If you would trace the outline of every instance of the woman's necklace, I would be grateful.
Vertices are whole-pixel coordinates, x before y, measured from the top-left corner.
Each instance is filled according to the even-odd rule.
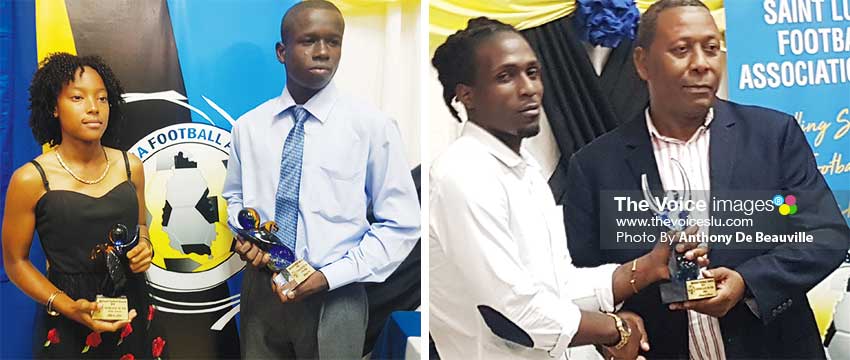
[[[60,164],[72,177],[78,181],[89,185],[96,184],[102,181],[108,173],[110,166],[109,160],[106,152],[104,147],[102,146],[103,153],[106,159],[106,167],[102,175],[98,178],[94,180],[87,180],[82,178],[78,176],[66,165],[61,156],[58,148],[54,151],[56,155],[57,159]]]

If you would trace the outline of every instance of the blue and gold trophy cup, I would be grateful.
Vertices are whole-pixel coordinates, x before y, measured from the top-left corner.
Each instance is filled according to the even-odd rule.
[[[120,223],[113,225],[107,236],[108,242],[97,246],[92,252],[91,259],[97,262],[104,261],[108,272],[101,285],[95,301],[102,307],[92,313],[92,319],[97,320],[120,321],[128,320],[128,304],[126,296],[121,295],[127,283],[127,273],[128,267],[126,254],[138,244],[139,227],[137,226],[132,237],[126,226]]]
[[[272,279],[285,294],[305,280],[316,271],[311,265],[302,259],[296,259],[294,251],[284,244],[277,236],[278,226],[274,221],[261,222],[258,212],[252,208],[243,208],[237,215],[239,227],[229,224],[232,230],[243,239],[251,242],[270,255],[270,259],[267,268],[275,274]]]
[[[674,248],[675,244],[671,241],[668,268],[670,275],[670,280],[660,284],[659,288],[661,293],[662,303],[667,304],[692,300],[696,300],[713,297],[717,295],[715,280],[711,278],[699,279],[700,270],[698,265],[695,261],[686,259],[684,254],[677,253]],[[679,162],[674,159],[672,161],[677,170],[684,188],[683,190],[669,190],[665,192],[663,201],[658,202],[650,190],[646,174],[641,175],[641,185],[644,198],[653,214],[662,221],[669,231],[679,234],[679,241],[684,240],[689,211],[683,206],[692,199],[690,185],[687,175]],[[667,207],[671,202],[680,204],[675,208]],[[700,243],[701,247],[706,245]]]

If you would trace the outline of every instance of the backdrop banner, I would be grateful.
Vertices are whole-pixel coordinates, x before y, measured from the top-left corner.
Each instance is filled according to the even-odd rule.
[[[726,27],[730,99],[740,103],[758,105],[782,111],[794,116],[806,135],[815,154],[818,166],[834,193],[842,213],[850,220],[850,175],[850,59],[850,2],[843,0],[815,1],[761,0],[757,1],[737,1],[726,6]],[[850,254],[840,269],[808,294],[820,328],[825,334],[836,311],[850,315],[850,308],[835,306],[837,299],[846,291],[850,274]]]
[[[274,46],[280,37],[280,19],[295,0],[209,1],[171,0],[138,1],[124,0],[105,2],[94,0],[54,1],[13,1],[7,7],[34,8],[34,12],[18,11],[35,24],[35,37],[16,39],[15,48],[37,47],[37,54],[31,51],[26,70],[9,73],[3,65],[3,74],[28,85],[37,63],[49,53],[63,51],[83,55],[99,55],[111,66],[126,91],[126,125],[121,136],[121,147],[140,158],[145,168],[147,219],[155,254],[148,276],[156,312],[151,332],[166,339],[165,355],[174,358],[239,358],[238,317],[243,263],[233,251],[232,235],[226,224],[226,202],[221,196],[230,143],[230,130],[236,118],[266,100],[281,93],[285,82],[284,67],[276,60]],[[4,283],[3,304],[8,301],[33,302],[18,290],[8,297],[5,288]],[[19,113],[11,120],[16,128],[28,128],[28,113]],[[3,153],[20,153],[10,139],[4,136]],[[31,337],[31,318],[26,328],[16,327],[16,331]],[[27,105],[27,96],[16,96],[14,105]],[[3,319],[15,308],[3,305]],[[12,347],[4,333],[2,349]],[[29,135],[26,146],[38,148]],[[13,91],[26,95],[25,87]],[[16,352],[13,357],[27,356]]]

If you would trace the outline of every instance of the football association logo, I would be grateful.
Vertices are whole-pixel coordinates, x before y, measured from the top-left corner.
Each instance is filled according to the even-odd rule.
[[[195,123],[181,123],[158,129],[143,137],[128,150],[142,160],[145,172],[145,203],[147,210],[147,222],[154,253],[151,266],[147,273],[151,287],[170,293],[186,293],[203,291],[220,285],[242,269],[245,265],[233,251],[233,236],[227,225],[226,202],[221,195],[226,171],[230,142],[230,132],[211,124]],[[191,309],[170,309],[168,305],[173,300],[157,298],[162,304],[157,306],[162,312],[197,313],[213,312],[239,304],[238,295],[223,299],[195,303],[179,302],[182,307]],[[208,119],[207,115],[185,102],[185,97],[175,92],[165,92],[150,94],[125,94],[126,102],[149,100],[165,100],[186,107]],[[213,325],[212,329],[221,329],[238,311],[236,307]],[[232,122],[229,115],[222,113],[223,117]]]

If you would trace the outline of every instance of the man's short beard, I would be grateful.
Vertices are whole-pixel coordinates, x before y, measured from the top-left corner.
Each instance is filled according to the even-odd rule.
[[[532,125],[518,130],[517,135],[521,138],[529,138],[538,135],[540,131],[540,127],[539,123],[537,123]]]

